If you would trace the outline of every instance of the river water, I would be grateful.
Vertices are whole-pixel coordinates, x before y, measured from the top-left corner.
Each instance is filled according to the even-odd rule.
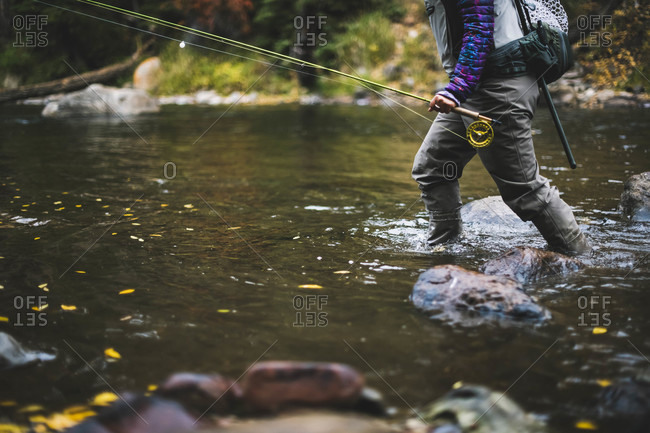
[[[383,107],[285,105],[272,107],[163,107],[162,113],[127,119],[43,120],[38,106],[0,106],[0,257],[0,315],[8,318],[0,327],[29,348],[56,355],[54,360],[0,374],[0,409],[10,421],[24,423],[23,407],[37,404],[52,412],[83,403],[101,391],[143,391],[178,371],[216,372],[238,378],[257,358],[347,362],[358,369],[403,414],[443,395],[455,382],[474,383],[505,391],[528,410],[545,417],[560,432],[570,432],[579,419],[592,419],[593,402],[604,383],[632,377],[647,368],[650,355],[648,225],[626,223],[616,210],[626,177],[650,169],[647,129],[650,123],[646,111],[564,111],[562,115],[579,167],[570,171],[547,111],[540,109],[533,125],[541,172],[556,184],[598,249],[587,270],[567,278],[546,280],[526,288],[551,310],[553,318],[543,325],[490,323],[475,327],[433,321],[413,308],[407,299],[418,274],[432,266],[451,262],[473,270],[489,258],[519,243],[544,247],[540,235],[514,235],[505,227],[483,236],[468,236],[458,246],[430,255],[423,246],[427,218],[410,175],[412,159],[429,124],[412,114]],[[463,202],[498,194],[494,185],[476,157],[466,169],[461,183]],[[111,347],[122,356],[112,362],[103,352]],[[35,299],[49,306],[40,312],[30,309]],[[595,326],[607,327],[606,334],[594,335]]]

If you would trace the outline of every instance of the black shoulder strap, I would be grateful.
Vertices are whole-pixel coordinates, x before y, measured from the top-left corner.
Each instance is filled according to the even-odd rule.
[[[528,34],[532,29],[531,19],[527,7],[523,4],[523,0],[513,0],[516,6],[522,28],[524,34]]]

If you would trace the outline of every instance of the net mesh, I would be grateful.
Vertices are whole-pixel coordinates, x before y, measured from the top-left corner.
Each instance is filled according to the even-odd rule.
[[[528,9],[532,22],[535,23],[540,20],[553,27],[558,28],[565,32],[568,32],[568,18],[565,10],[559,0],[529,0],[524,2]]]

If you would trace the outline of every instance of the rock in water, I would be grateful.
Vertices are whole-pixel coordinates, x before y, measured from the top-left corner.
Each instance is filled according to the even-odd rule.
[[[624,184],[624,191],[621,196],[620,209],[625,216],[629,217],[632,221],[645,222],[650,222],[650,172],[645,172],[640,174],[631,176]]]
[[[348,415],[320,412],[302,413],[276,417],[277,418],[234,421],[229,425],[218,429],[202,430],[203,433],[327,433],[396,433],[396,429],[384,421],[358,415]]]
[[[0,332],[0,370],[8,369],[23,366],[34,362],[54,360],[55,355],[53,355],[41,352],[30,351],[23,348],[18,341],[8,334]]]
[[[93,84],[83,90],[67,94],[60,99],[47,104],[43,110],[42,115],[46,117],[61,118],[79,116],[108,115],[134,115],[159,111],[159,107],[155,99],[149,96],[144,90],[108,87],[98,84]]]
[[[451,391],[443,397],[431,404],[421,412],[421,416],[429,425],[428,433],[544,433],[548,432],[544,424],[532,416],[526,413],[512,400],[504,394],[492,391],[482,386],[465,385],[457,389]]]
[[[461,267],[453,265],[442,265],[430,269],[421,274],[412,291],[411,300],[417,308],[432,314],[436,318],[458,321],[469,324],[465,317],[500,318],[540,320],[550,318],[550,313],[544,308],[538,305],[531,297],[524,293],[520,283],[506,277],[489,275],[467,270]]]
[[[480,267],[480,271],[489,275],[498,275],[511,278],[523,284],[541,279],[548,276],[564,276],[576,272],[584,267],[583,263],[573,258],[557,253],[529,247],[517,247],[496,258],[490,260]]]
[[[245,402],[251,409],[261,412],[273,412],[289,406],[350,407],[354,405],[358,400],[363,388],[364,377],[351,367],[342,364],[282,361],[259,362],[249,370],[242,381],[243,394]]]
[[[154,90],[159,85],[160,77],[162,70],[161,65],[161,61],[159,57],[150,57],[139,64],[134,73],[133,80],[134,88],[149,91]]]
[[[201,414],[207,410],[213,412],[228,413],[242,396],[242,391],[240,386],[232,380],[217,374],[210,375],[189,373],[176,373],[171,376],[162,383],[156,390],[156,394],[183,403],[187,409],[197,411]]]
[[[496,232],[529,232],[533,233],[537,230],[532,223],[523,221],[505,204],[500,196],[491,196],[468,203],[461,208],[461,215],[465,229],[492,234]]]

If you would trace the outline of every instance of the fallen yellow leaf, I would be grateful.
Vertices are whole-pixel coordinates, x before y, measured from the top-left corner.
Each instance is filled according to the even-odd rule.
[[[0,316],[0,322],[9,322],[9,318],[8,317]]]
[[[463,382],[462,381],[458,381],[456,382],[452,385],[453,390],[454,389],[458,389],[462,387],[463,386]]]
[[[351,272],[347,270],[342,270],[338,271],[335,271],[334,274],[350,274]]]
[[[14,424],[1,424],[0,422],[0,432],[5,433],[22,433],[27,431],[27,429]]]
[[[609,380],[603,379],[605,380],[597,380],[598,385],[602,387],[607,387],[611,385],[613,383]]]
[[[57,205],[59,205],[63,203],[61,201],[57,201],[52,204]]]
[[[12,407],[17,405],[17,402],[9,400],[5,401],[1,401],[0,403],[0,406],[5,407]]]
[[[50,306],[47,304],[43,304],[39,306],[36,306],[32,307],[32,310],[37,311],[39,312],[44,310],[48,308]]]
[[[216,311],[219,313],[228,313],[231,311],[228,309],[220,309]]]
[[[151,237],[162,237],[162,235],[158,234],[150,234]]]
[[[136,290],[132,289],[126,289],[121,291],[120,290],[119,295],[129,294],[134,292]]]
[[[77,270],[76,272],[75,270],[76,273],[81,274],[86,274],[86,271]]]
[[[594,333],[592,334],[598,335],[603,334],[607,332],[607,328],[601,327],[595,327],[592,332]]]
[[[117,359],[121,359],[121,355],[115,350],[113,348],[109,348],[104,351],[105,355],[111,358]]]
[[[39,285],[38,284],[38,288],[42,289],[46,287],[47,287],[48,283],[44,283]]]
[[[304,284],[297,287],[304,289],[322,289],[323,287],[319,285],[315,284]]]
[[[73,311],[77,309],[77,307],[73,305],[61,305],[61,309],[67,311]]]
[[[81,204],[77,204],[76,206],[75,204],[75,207],[80,208],[83,206]]]
[[[162,204],[159,206],[163,207],[167,207],[170,205],[166,204]]]
[[[241,226],[238,226],[234,227],[230,227],[226,230],[236,230],[241,229]]]
[[[35,237],[34,240],[39,240],[42,238],[38,237]]]
[[[94,397],[90,404],[94,406],[107,406],[114,401],[118,400],[118,396],[111,392],[104,392],[99,394]]]
[[[44,409],[42,406],[38,405],[31,405],[24,407],[19,410],[20,413],[24,413],[35,412],[43,411]]]
[[[575,426],[577,429],[588,430],[597,430],[597,426],[593,423],[591,421],[585,420],[581,420],[577,422],[576,422]]]
[[[151,384],[153,385],[149,385],[147,388],[148,391],[152,392],[156,390],[157,390],[158,387],[159,386]]]
[[[193,204],[186,204],[185,203],[184,208],[191,209],[194,207]]]

